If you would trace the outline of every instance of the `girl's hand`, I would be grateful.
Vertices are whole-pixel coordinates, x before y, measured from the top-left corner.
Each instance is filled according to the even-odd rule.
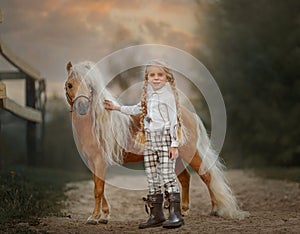
[[[172,160],[177,159],[179,157],[178,148],[176,147],[171,147],[169,151],[169,158]]]
[[[106,110],[120,110],[120,107],[115,105],[114,104],[112,101],[108,100],[104,100],[104,106]]]

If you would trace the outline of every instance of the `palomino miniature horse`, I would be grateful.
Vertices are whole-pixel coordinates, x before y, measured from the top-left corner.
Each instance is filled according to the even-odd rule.
[[[74,65],[69,62],[66,68],[68,73],[68,77],[65,86],[67,100],[70,105],[72,123],[77,146],[78,149],[88,162],[90,168],[93,173],[95,205],[92,215],[88,218],[87,223],[93,224],[102,223],[107,223],[109,215],[109,207],[106,199],[104,193],[106,170],[109,165],[115,163],[121,163],[138,162],[143,161],[143,156],[136,151],[132,150],[127,150],[128,146],[134,147],[132,143],[139,124],[138,118],[125,115],[117,111],[108,111],[104,109],[103,99],[113,99],[102,83],[101,78],[101,73],[92,62],[84,62]],[[176,162],[176,171],[182,187],[182,208],[183,214],[187,214],[189,210],[189,191],[190,175],[183,165],[182,160],[186,162],[196,171],[207,186],[211,199],[212,209],[211,214],[228,218],[233,218],[242,219],[249,214],[239,209],[235,198],[225,179],[223,171],[223,166],[218,159],[217,155],[212,149],[205,129],[199,117],[186,109],[182,108],[183,121],[187,134],[187,140],[185,144],[179,148],[179,153],[180,157]]]

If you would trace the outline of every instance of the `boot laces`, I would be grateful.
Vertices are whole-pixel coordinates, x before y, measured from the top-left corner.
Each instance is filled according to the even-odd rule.
[[[153,206],[152,202],[149,198],[143,197],[143,201],[145,202],[145,210],[148,215],[150,215],[148,208],[149,206],[150,209],[154,207]]]

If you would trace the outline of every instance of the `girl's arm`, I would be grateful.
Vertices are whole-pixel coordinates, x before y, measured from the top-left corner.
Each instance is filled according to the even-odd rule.
[[[171,142],[171,146],[169,152],[169,158],[172,160],[174,160],[179,157],[178,146],[179,145],[178,138],[177,130],[178,126],[177,115],[177,111],[175,98],[172,96],[171,95],[168,99],[167,107],[168,111],[168,116],[170,123],[170,128]]]
[[[171,143],[171,147],[178,147],[179,143],[178,140],[177,127],[178,129],[177,112],[175,98],[172,96],[171,95],[168,99],[167,106],[168,112],[168,116],[170,123],[170,127]]]
[[[169,151],[169,157],[172,161],[173,160],[179,157],[178,147],[171,147]]]
[[[141,114],[142,110],[141,105],[139,102],[137,105],[129,106],[120,106],[115,104],[110,100],[106,100],[104,101],[105,109],[110,110],[116,110],[128,115],[136,115]]]
[[[104,106],[106,110],[115,110],[120,111],[120,106],[116,105],[110,100],[104,100]]]

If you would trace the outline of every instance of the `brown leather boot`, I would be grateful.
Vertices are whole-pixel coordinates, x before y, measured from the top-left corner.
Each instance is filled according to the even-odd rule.
[[[145,198],[144,197],[146,211],[149,215],[148,206],[150,209],[150,215],[148,220],[147,221],[140,224],[139,227],[141,229],[161,226],[165,219],[163,211],[163,194],[158,194],[156,195],[147,195],[147,199]]]
[[[180,201],[181,203],[180,193],[170,193],[166,192],[166,196],[167,200],[169,203],[167,208],[169,209],[169,215],[168,219],[164,222],[163,223],[163,227],[166,228],[176,228],[181,227],[184,223],[184,221],[181,214],[181,208]]]

